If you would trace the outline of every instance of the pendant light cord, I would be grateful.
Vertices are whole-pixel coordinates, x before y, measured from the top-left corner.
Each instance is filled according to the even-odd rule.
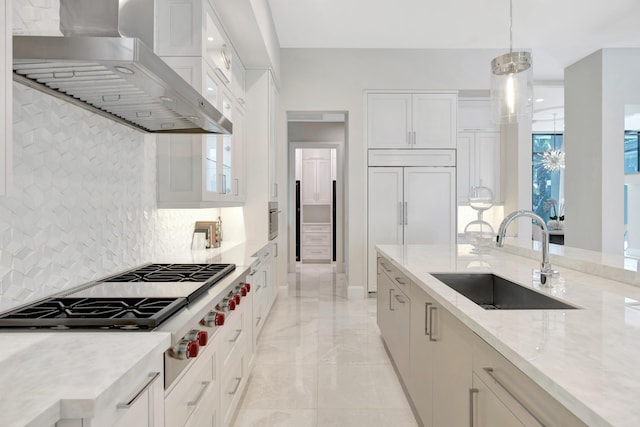
[[[510,49],[509,53],[512,54],[512,42],[513,38],[512,31],[512,0],[510,0],[510,23],[509,27],[510,37]]]

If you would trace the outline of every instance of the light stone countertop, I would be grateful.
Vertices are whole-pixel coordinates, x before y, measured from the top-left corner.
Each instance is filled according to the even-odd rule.
[[[171,345],[171,334],[167,332],[20,332],[0,330],[0,426],[51,426],[62,418],[92,418],[103,400],[110,395],[123,377],[147,368],[150,359],[161,354]],[[255,242],[224,242],[220,248],[177,254],[170,259],[156,260],[152,262],[189,263],[235,263],[238,271],[248,267],[256,260],[257,253],[267,246],[267,241]],[[195,302],[196,306],[203,304],[202,297]],[[216,292],[207,292],[208,298]],[[172,318],[167,323],[177,321]]]
[[[559,277],[551,279],[551,288],[541,287],[532,270],[540,266],[540,252],[533,259],[508,253],[521,251],[527,248],[492,249],[488,254],[472,254],[468,245],[449,246],[427,245],[378,245],[378,251],[390,259],[431,296],[589,426],[637,426],[640,419],[640,370],[637,365],[640,355],[640,287],[601,277],[610,272],[617,278],[637,280],[623,265],[618,266],[601,264],[606,257],[567,248],[562,249],[572,256],[564,260],[554,256],[554,267],[560,271]],[[484,310],[430,275],[437,272],[491,272],[581,308],[574,310]],[[576,265],[580,271],[560,266],[560,264]],[[533,254],[523,252],[527,257]]]

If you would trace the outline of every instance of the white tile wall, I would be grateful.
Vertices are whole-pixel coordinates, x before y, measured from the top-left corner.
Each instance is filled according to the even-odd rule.
[[[14,185],[7,197],[0,199],[0,311],[135,265],[169,257],[173,254],[189,249],[194,220],[216,220],[219,210],[168,210],[156,208],[155,181],[155,138],[136,131],[21,85],[14,84],[13,160],[14,166]]]

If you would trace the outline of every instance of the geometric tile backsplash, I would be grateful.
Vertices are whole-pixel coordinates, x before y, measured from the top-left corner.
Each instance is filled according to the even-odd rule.
[[[188,249],[195,220],[217,218],[217,209],[156,209],[156,162],[155,137],[144,134],[22,85],[13,83],[13,184],[8,195],[0,198],[0,311],[16,306],[121,270],[169,256],[171,251]]]

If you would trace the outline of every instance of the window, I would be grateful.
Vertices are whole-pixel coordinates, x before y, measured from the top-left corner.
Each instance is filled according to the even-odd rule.
[[[540,154],[546,151],[553,150],[558,150],[563,151],[563,134],[555,133],[557,134],[550,133],[546,134],[532,134],[532,210],[541,217],[547,221],[553,216],[564,215],[561,211],[564,200],[564,192],[563,188],[564,174],[564,169],[553,172],[548,170],[543,167]]]
[[[625,131],[624,140],[624,174],[635,173],[640,172],[639,163],[640,159],[639,154],[639,139],[640,131]]]

